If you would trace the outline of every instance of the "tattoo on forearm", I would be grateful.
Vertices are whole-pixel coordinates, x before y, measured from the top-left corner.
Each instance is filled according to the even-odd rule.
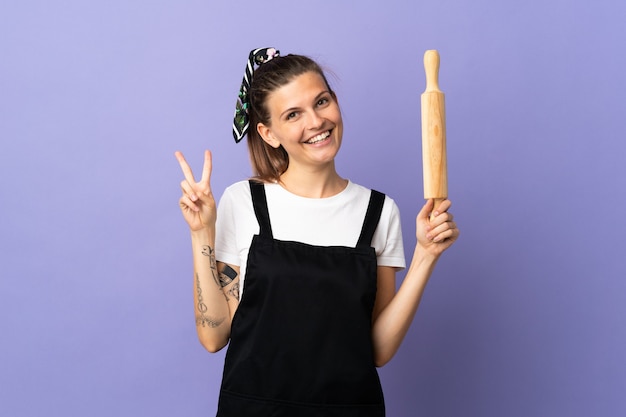
[[[202,295],[202,289],[201,289],[199,276],[196,272],[195,276],[196,280],[197,301],[196,326],[202,325],[203,328],[207,326],[213,328],[220,326],[225,320],[226,318],[214,319],[206,315],[208,308],[204,302]]]
[[[224,266],[219,276],[220,284],[222,288],[225,287],[231,283],[237,276],[237,272],[232,268],[228,265],[224,265]]]
[[[209,258],[211,273],[214,280],[217,285],[221,288],[220,280],[218,277],[216,262],[214,249],[207,245],[203,245],[201,254]]]
[[[228,290],[227,294],[232,296],[236,299],[238,300],[239,298],[240,284],[241,283],[237,282]]]
[[[201,254],[209,258],[209,262],[212,278],[225,297],[228,302],[230,295],[238,299],[239,295],[239,284],[237,283],[233,285],[231,289],[226,293],[223,288],[230,284],[236,279],[238,274],[234,269],[227,265],[225,265],[221,272],[218,272],[214,249],[208,245],[203,245],[201,249]],[[218,326],[225,320],[223,319],[216,321],[200,315],[197,319],[197,323],[203,325],[207,324],[214,328]],[[198,280],[197,293],[198,291],[198,310],[202,315],[201,302],[201,291]]]

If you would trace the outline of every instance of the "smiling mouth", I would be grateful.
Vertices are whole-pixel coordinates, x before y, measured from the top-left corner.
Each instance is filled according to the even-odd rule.
[[[330,136],[331,130],[324,132],[312,138],[305,142],[307,144],[313,144],[318,143],[324,140]]]

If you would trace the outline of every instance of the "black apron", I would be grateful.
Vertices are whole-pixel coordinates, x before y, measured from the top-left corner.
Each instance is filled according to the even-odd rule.
[[[261,230],[253,238],[249,253],[243,295],[232,322],[230,342],[226,357],[217,417],[381,417],[385,415],[382,390],[373,359],[371,332],[372,313],[376,295],[377,265],[375,250],[370,244],[379,220],[385,196],[377,191],[372,191],[361,234],[355,248],[336,246],[326,247],[273,239],[264,185],[251,181],[250,185],[255,213]]]

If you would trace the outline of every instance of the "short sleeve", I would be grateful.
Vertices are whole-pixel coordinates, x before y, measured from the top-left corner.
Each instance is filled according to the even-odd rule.
[[[373,238],[373,245],[376,249],[378,265],[394,267],[404,269],[406,265],[399,208],[395,202],[387,196],[385,202],[378,227]]]
[[[216,230],[216,241],[215,243],[216,259],[221,262],[239,266],[240,264],[239,251],[237,245],[237,234],[235,218],[235,206],[234,197],[231,189],[226,189],[219,202],[217,211]]]

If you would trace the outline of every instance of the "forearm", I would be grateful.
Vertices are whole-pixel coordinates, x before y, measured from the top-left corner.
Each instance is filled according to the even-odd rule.
[[[194,309],[197,333],[200,341],[205,348],[212,352],[218,351],[228,343],[230,332],[231,316],[227,298],[220,282],[215,255],[215,230],[204,230],[191,232],[191,237],[194,271],[193,293],[194,297]]]
[[[383,366],[394,356],[407,333],[412,322],[427,284],[438,258],[428,254],[417,245],[415,249],[411,263],[402,284],[393,298],[381,312],[373,324],[372,335],[376,366]]]

